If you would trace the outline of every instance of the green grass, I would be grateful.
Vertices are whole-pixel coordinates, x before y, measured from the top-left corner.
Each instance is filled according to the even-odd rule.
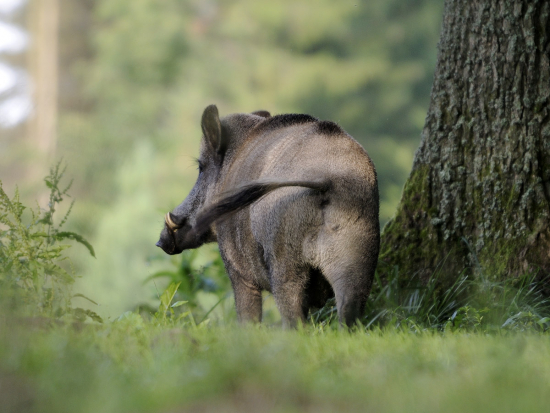
[[[19,202],[17,194],[11,198],[0,188],[0,413],[83,413],[274,412],[323,412],[346,411],[392,412],[547,412],[550,405],[550,299],[542,293],[544,282],[530,275],[504,282],[494,282],[479,266],[469,278],[458,274],[455,284],[443,291],[436,272],[427,284],[401,279],[396,266],[385,281],[377,278],[362,321],[364,325],[351,332],[338,329],[333,304],[310,314],[308,324],[295,331],[282,331],[268,304],[263,326],[237,326],[229,301],[229,284],[219,257],[201,264],[194,251],[170,260],[167,269],[153,274],[148,282],[166,278],[171,284],[160,294],[158,309],[141,307],[105,322],[92,311],[73,307],[72,298],[83,296],[72,291],[75,276],[64,254],[67,240],[80,242],[93,254],[92,246],[76,233],[59,231],[69,214],[54,222],[54,211],[68,192],[58,188],[63,172],[57,165],[45,180],[51,191],[49,211],[29,210]]]
[[[283,412],[321,411],[426,412],[520,412],[547,411],[550,404],[550,336],[544,333],[487,335],[467,333],[415,333],[393,330],[348,332],[309,326],[299,331],[284,331],[275,328],[226,326],[194,327],[160,327],[144,321],[138,314],[127,314],[122,320],[103,325],[86,324],[45,326],[44,319],[3,319],[0,323],[0,394],[2,412],[104,412],[238,412],[242,411]]]

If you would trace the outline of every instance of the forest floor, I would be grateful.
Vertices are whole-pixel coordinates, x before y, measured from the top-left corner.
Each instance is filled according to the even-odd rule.
[[[270,326],[242,327],[234,325],[155,324],[134,313],[127,313],[116,321],[100,324],[65,324],[47,319],[30,319],[0,318],[0,412],[5,413],[19,412],[64,413],[156,412],[163,413],[194,412],[321,412],[348,411],[389,412],[547,412],[550,405],[550,334],[534,332],[498,332],[493,334],[465,332],[413,332],[395,329],[346,331],[309,325],[297,331],[285,331]]]

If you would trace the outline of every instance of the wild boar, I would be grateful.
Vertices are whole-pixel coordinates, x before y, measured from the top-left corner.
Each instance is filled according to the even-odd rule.
[[[157,245],[170,255],[211,242],[217,242],[234,291],[238,320],[260,322],[262,315],[262,290],[272,292],[285,328],[306,320],[309,309],[322,307],[330,297],[335,297],[340,324],[353,325],[362,315],[371,288],[379,252],[379,200],[376,171],[371,159],[361,145],[335,123],[300,114],[271,115],[264,111],[247,114],[233,114],[220,119],[216,105],[209,105],[202,115],[202,138],[198,163],[199,175],[195,185],[185,200],[170,213],[166,214],[164,227]]]

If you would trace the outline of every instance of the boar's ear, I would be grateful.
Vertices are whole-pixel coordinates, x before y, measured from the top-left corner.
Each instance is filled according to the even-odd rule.
[[[262,117],[267,118],[271,117],[270,113],[267,111],[263,110],[260,110],[253,112],[250,114]]]
[[[204,111],[202,117],[202,122],[201,124],[204,137],[211,148],[217,152],[217,153],[222,154],[225,152],[225,142],[222,136],[222,130],[217,107],[214,105],[209,105]]]

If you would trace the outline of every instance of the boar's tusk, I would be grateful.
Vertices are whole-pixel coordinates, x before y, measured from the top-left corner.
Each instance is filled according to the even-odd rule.
[[[166,213],[165,218],[165,222],[169,229],[173,231],[174,232],[176,232],[179,228],[172,220],[170,216],[170,213]]]

